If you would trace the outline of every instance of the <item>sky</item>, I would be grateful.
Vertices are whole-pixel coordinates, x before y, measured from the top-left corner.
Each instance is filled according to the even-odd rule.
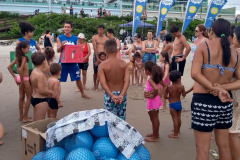
[[[223,8],[227,8],[236,7],[236,14],[240,14],[240,0],[228,0],[228,1]]]

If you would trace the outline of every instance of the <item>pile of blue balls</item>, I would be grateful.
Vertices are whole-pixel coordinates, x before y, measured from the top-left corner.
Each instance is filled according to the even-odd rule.
[[[127,160],[124,155],[120,152],[118,150],[112,142],[108,136],[108,128],[106,123],[104,126],[96,126],[96,124],[92,130],[86,131],[74,134],[64,138],[64,139],[54,146],[46,151],[42,151],[35,155],[31,160]],[[129,160],[150,160],[150,155],[147,149],[141,144],[136,150],[136,152],[131,156]]]

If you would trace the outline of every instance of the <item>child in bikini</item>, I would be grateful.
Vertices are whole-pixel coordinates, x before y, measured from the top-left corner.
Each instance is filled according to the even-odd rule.
[[[169,84],[169,71],[170,65],[168,52],[163,51],[163,53],[162,51],[159,55],[159,61],[161,62],[160,66],[162,67],[164,73],[163,80],[168,86]],[[163,103],[161,108],[159,109],[165,109],[166,107],[166,100],[163,96],[162,99],[162,101]]]
[[[136,85],[143,85],[144,70],[144,64],[143,64],[141,56],[139,52],[137,52],[134,54],[135,64],[135,68],[137,72],[136,81]],[[139,84],[139,80],[140,78],[140,82]]]
[[[48,104],[48,97],[50,97],[55,98],[55,94],[56,95],[54,91],[48,89],[48,83],[46,78],[43,73],[43,70],[46,66],[47,62],[44,54],[39,52],[36,52],[31,55],[32,63],[33,63],[35,67],[31,74],[30,79],[33,89],[33,93],[31,99],[31,104],[33,105],[34,109],[34,121],[45,119],[46,114],[49,107]]]
[[[173,134],[169,134],[168,137],[171,138],[178,138],[178,135],[180,131],[181,123],[181,115],[182,107],[180,98],[181,96],[185,97],[186,95],[185,89],[183,85],[181,83],[181,72],[175,70],[170,72],[169,77],[172,83],[171,85],[167,87],[167,89],[165,93],[165,99],[168,99],[169,101],[170,113],[172,117],[173,123]]]
[[[129,70],[132,80],[132,85],[134,85],[134,67],[135,63],[134,56],[133,56],[129,59],[131,60],[127,63],[128,65]]]
[[[158,93],[160,93],[160,84],[162,83],[163,73],[163,72],[160,66],[157,66],[155,62],[151,61],[147,61],[145,64],[145,74],[150,77],[146,82],[145,90],[143,91],[152,93],[156,92],[158,94],[154,94],[156,95],[153,99],[147,98],[146,99],[147,103],[146,106],[146,110],[147,110],[150,117],[150,119],[152,123],[152,130],[153,130],[152,134],[148,134],[144,140],[148,142],[157,142],[159,139],[159,128],[160,124],[158,116],[159,114],[159,109],[162,104],[162,102]]]
[[[96,65],[98,67],[98,71],[99,70],[101,63],[107,59],[107,57],[106,53],[102,52],[100,52],[98,56],[100,60],[100,61],[95,63],[95,67]],[[100,83],[99,78],[100,77],[97,77],[96,84],[97,89],[94,91],[98,91],[99,83]]]
[[[22,41],[18,43],[15,52],[15,60],[12,61],[8,67],[8,69],[10,73],[13,77],[14,78],[16,83],[19,87],[19,111],[20,115],[19,120],[25,123],[33,121],[32,118],[28,117],[28,113],[30,105],[30,101],[32,93],[32,88],[29,81],[29,69],[27,63],[29,60],[27,56],[24,54],[27,54],[29,51],[29,45],[26,41]],[[19,73],[20,74],[16,76],[13,71],[12,68],[16,63],[17,65],[17,69]],[[25,97],[25,93],[27,97],[27,100],[25,104],[25,109],[23,109],[23,105]]]

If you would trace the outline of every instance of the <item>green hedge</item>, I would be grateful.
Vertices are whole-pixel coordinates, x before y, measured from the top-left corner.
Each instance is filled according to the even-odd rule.
[[[65,21],[69,21],[72,22],[73,28],[72,34],[77,35],[81,32],[85,34],[87,40],[90,40],[93,35],[97,33],[97,26],[101,24],[105,25],[106,28],[113,28],[113,29],[116,33],[117,29],[118,25],[123,23],[122,20],[124,20],[124,23],[128,23],[132,20],[131,16],[124,17],[112,16],[104,16],[106,17],[100,19],[90,18],[80,18],[74,15],[75,16],[71,16],[64,14],[58,14],[54,13],[48,14],[41,13],[36,16],[27,18],[29,19],[26,20],[35,26],[34,36],[33,39],[38,40],[42,33],[46,31],[48,28],[53,34],[54,32],[56,36],[56,31],[60,28],[62,28]],[[13,27],[8,32],[0,33],[0,37],[6,37],[14,39],[18,38],[22,36],[20,32],[20,30],[17,23],[15,23]],[[203,21],[197,20],[193,20],[189,25],[184,33],[184,34],[187,39],[191,39],[192,36],[194,36],[194,32],[195,28],[198,24],[203,24]],[[170,28],[173,24],[179,25],[180,31],[183,23],[184,22],[177,20],[174,21],[170,19],[168,21],[168,32]],[[145,22],[150,23],[156,25],[156,20],[152,21],[147,21]],[[138,33],[142,33],[142,29],[138,28],[136,32]],[[165,29],[165,25],[166,23],[164,20],[162,29]],[[147,37],[146,36],[146,33],[148,29],[146,28],[143,36]],[[120,37],[118,33],[114,34],[119,37]],[[129,28],[129,32],[131,33],[131,28]],[[61,34],[63,33],[57,33],[59,34],[57,35]]]

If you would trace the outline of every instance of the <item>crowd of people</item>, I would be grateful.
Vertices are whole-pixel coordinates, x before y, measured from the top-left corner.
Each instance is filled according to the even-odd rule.
[[[171,26],[170,33],[165,36],[162,49],[160,50],[159,43],[153,39],[153,31],[148,31],[146,40],[142,42],[140,34],[134,36],[135,41],[130,47],[125,44],[122,47],[119,39],[114,36],[114,32],[111,28],[107,29],[105,37],[105,28],[102,24],[97,27],[97,34],[92,37],[93,52],[93,79],[94,83],[93,90],[97,91],[100,83],[104,91],[104,101],[103,108],[126,120],[127,91],[131,81],[132,85],[144,86],[144,96],[146,99],[146,109],[149,115],[152,125],[152,132],[145,136],[145,142],[155,142],[159,141],[159,109],[166,109],[167,99],[169,103],[170,112],[173,122],[173,128],[172,133],[167,136],[170,138],[178,138],[181,126],[181,114],[182,108],[181,97],[193,91],[191,107],[191,127],[194,131],[197,155],[196,160],[205,160],[209,159],[209,155],[211,136],[213,130],[218,148],[220,159],[227,160],[239,160],[240,156],[240,145],[238,136],[240,132],[240,107],[239,103],[240,91],[240,66],[239,62],[240,42],[240,26],[232,27],[227,20],[220,18],[213,22],[209,34],[203,25],[197,25],[194,32],[197,37],[191,47],[176,25]],[[60,96],[61,92],[61,82],[66,82],[69,73],[72,81],[76,82],[77,89],[81,94],[83,98],[92,98],[85,94],[87,78],[87,71],[89,64],[89,57],[91,53],[90,45],[85,42],[85,36],[82,32],[77,36],[71,35],[72,27],[71,22],[65,22],[63,27],[64,33],[57,37],[57,52],[62,53],[64,46],[68,43],[72,43],[81,46],[83,53],[83,63],[61,63],[60,58],[58,63],[53,62],[54,55],[53,44],[48,30],[45,35],[46,43],[45,49],[41,51],[39,45],[32,39],[34,28],[30,23],[23,22],[19,24],[23,37],[18,39],[15,53],[16,59],[7,67],[19,88],[19,120],[23,122],[29,122],[44,119],[46,116],[56,118],[58,109],[63,106]],[[194,82],[194,86],[186,90],[181,81],[181,77],[184,76],[184,71],[186,59],[191,51],[191,75]],[[26,55],[30,50],[32,53],[30,58],[35,67],[33,71],[29,73],[28,65],[29,59]],[[28,111],[31,103],[34,108],[34,118],[28,117]],[[121,59],[123,54],[128,54],[129,58],[128,63]],[[20,75],[15,75],[12,68],[16,64]]]

